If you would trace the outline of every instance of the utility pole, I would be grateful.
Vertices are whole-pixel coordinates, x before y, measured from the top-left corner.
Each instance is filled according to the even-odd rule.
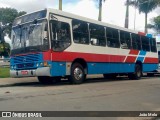
[[[125,22],[125,26],[123,27],[128,28],[129,20],[129,0],[127,0],[126,5],[126,11]]]
[[[59,10],[62,10],[62,0],[59,0]]]

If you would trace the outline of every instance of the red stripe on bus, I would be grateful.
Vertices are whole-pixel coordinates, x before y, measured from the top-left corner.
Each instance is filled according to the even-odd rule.
[[[158,58],[154,58],[146,57],[144,61],[144,63],[157,63],[158,64],[159,63]]]
[[[136,55],[138,55],[139,54],[139,50],[130,50],[129,54]]]
[[[146,36],[146,33],[142,32],[138,32],[138,35],[145,36]]]
[[[135,63],[135,61],[137,57],[135,56],[128,56],[125,62],[128,63]]]
[[[70,52],[52,52],[52,61],[62,61],[60,62],[64,61],[71,62],[77,58],[81,58],[88,62],[123,62],[125,58],[125,56],[115,55],[110,55],[96,54],[86,53]],[[50,53],[48,52],[44,52],[44,60],[51,60],[50,56],[49,58]]]
[[[50,50],[46,52],[43,52],[43,59],[46,61],[50,60],[49,61],[51,60],[51,50]]]

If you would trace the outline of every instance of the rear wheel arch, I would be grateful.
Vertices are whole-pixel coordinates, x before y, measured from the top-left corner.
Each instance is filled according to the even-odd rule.
[[[74,63],[78,63],[81,64],[84,69],[86,75],[88,73],[88,69],[87,62],[82,58],[78,58],[76,59],[72,62],[71,68],[72,67]]]

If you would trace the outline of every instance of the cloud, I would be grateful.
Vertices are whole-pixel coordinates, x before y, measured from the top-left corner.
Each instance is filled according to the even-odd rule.
[[[125,16],[126,10],[126,6],[124,6],[124,4],[126,0],[107,0],[103,3],[102,16],[102,21],[108,23],[119,26],[124,27]],[[98,1],[96,0],[63,0],[63,11],[69,12],[74,14],[97,20],[98,18]],[[31,12],[49,7],[50,8],[58,9],[58,0],[0,0],[0,7],[12,7],[18,10],[19,11],[24,11]],[[144,15],[142,12],[140,15],[137,9],[136,14],[136,20],[135,29],[138,31],[144,31],[144,23],[145,23],[144,19]],[[129,24],[129,29],[134,29],[135,8],[134,7],[130,7]],[[152,17],[156,17],[159,13],[160,8],[159,8],[148,15],[148,23],[149,23]]]
[[[78,15],[89,18],[97,20],[98,16],[98,10],[95,5],[95,2],[92,0],[81,0],[79,1],[75,4],[74,5],[71,3],[69,3],[65,4],[64,8],[63,9],[64,11],[72,13]]]
[[[0,3],[0,8],[3,8],[10,7],[8,4]]]
[[[8,5],[13,8],[17,9],[18,11],[22,11],[31,12],[42,9],[49,7],[55,8],[57,5],[58,1],[56,0],[7,0],[3,1],[5,0],[0,0],[0,4],[1,3]]]

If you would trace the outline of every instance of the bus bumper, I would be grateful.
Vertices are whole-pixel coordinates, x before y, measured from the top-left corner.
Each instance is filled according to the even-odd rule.
[[[28,77],[43,76],[51,76],[50,71],[50,67],[41,67],[43,68],[39,68],[30,70],[10,70],[10,76],[13,77]]]

